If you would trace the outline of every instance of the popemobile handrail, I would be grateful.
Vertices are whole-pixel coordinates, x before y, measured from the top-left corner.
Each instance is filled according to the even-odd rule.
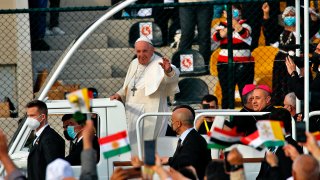
[[[316,115],[320,115],[320,111],[313,111],[309,113],[309,118]]]
[[[201,112],[198,114],[196,115],[194,123],[202,116],[250,116],[248,115],[257,116],[261,116],[269,113],[271,112],[241,112],[233,110],[226,110],[220,109],[216,110],[210,110],[213,111],[215,112],[208,112],[207,111],[211,111],[206,109],[207,110],[197,110],[195,111],[196,113]],[[138,151],[139,158],[141,159],[143,158],[142,153],[141,133],[140,132],[140,124],[144,117],[151,116],[171,116],[172,114],[172,112],[154,112],[150,113],[145,113],[138,117],[136,124],[137,137]],[[206,111],[206,112],[202,112],[200,111]],[[320,110],[319,113],[320,115]]]

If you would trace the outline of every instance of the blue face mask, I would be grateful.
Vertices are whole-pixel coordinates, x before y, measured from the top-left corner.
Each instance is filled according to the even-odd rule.
[[[295,25],[296,18],[293,16],[288,16],[284,18],[284,24],[287,26],[291,26]]]
[[[73,141],[76,137],[77,133],[76,133],[74,128],[76,127],[74,126],[67,126],[67,133],[70,137],[70,139],[71,137]]]
[[[234,19],[238,19],[239,17],[239,10],[238,9],[234,9],[233,8],[232,13]]]

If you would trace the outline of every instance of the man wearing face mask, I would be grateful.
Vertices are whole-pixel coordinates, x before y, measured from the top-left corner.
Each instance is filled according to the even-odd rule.
[[[263,15],[263,22],[265,38],[269,41],[271,46],[273,46],[282,50],[278,52],[274,60],[273,69],[273,76],[272,85],[273,97],[272,97],[274,105],[278,106],[282,105],[285,95],[294,90],[290,89],[288,80],[291,74],[288,74],[286,70],[286,66],[285,62],[288,55],[286,52],[295,48],[291,47],[296,44],[296,38],[300,36],[303,41],[303,36],[302,38],[304,28],[301,26],[301,35],[297,35],[296,30],[296,26],[295,7],[291,6],[286,7],[282,14],[284,26],[276,25],[271,21],[269,12],[272,11],[267,2],[262,5]],[[320,21],[315,15],[311,13],[310,18],[309,32],[310,38],[316,34],[319,29],[320,25]],[[302,21],[300,24],[303,25]]]
[[[65,144],[63,138],[54,130],[49,126],[47,118],[48,118],[48,112],[46,104],[43,101],[35,100],[28,103],[26,107],[27,109],[27,115],[28,117],[26,121],[27,126],[35,132],[35,137],[29,150],[27,173],[28,171],[28,179],[37,180],[41,180],[45,179],[46,175],[45,173],[47,165],[53,161],[58,158],[63,158],[65,154]]]
[[[66,161],[67,161],[72,165],[81,165],[81,153],[83,149],[83,135],[82,131],[85,125],[85,120],[80,121],[76,121],[72,118],[72,114],[65,114],[62,118],[64,132],[63,132],[66,139],[70,141],[70,145],[69,152],[68,156],[65,157]],[[97,154],[97,164],[99,161],[100,149],[98,141],[98,137],[94,136],[92,141],[93,147],[96,150]]]
[[[234,82],[233,86],[229,88],[229,82],[226,80],[228,76],[229,71],[228,70],[228,51],[227,26],[227,22],[221,22],[218,27],[216,32],[213,35],[213,40],[220,43],[221,50],[219,54],[217,68],[218,72],[218,76],[222,91],[222,109],[226,109],[232,106],[229,102],[229,96],[234,96],[235,89],[235,85],[238,85],[240,93],[242,95],[242,90],[246,84],[252,84],[254,76],[254,60],[251,54],[250,48],[252,39],[251,36],[251,27],[244,22],[246,21],[241,19],[241,9],[239,5],[232,5],[232,12],[233,16],[232,21],[232,36],[233,52],[234,72],[232,72],[234,75]],[[224,9],[224,17],[227,17],[227,13]],[[232,88],[232,94],[228,89]]]

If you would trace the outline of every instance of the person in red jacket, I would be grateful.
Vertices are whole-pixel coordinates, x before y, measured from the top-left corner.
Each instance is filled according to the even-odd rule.
[[[232,43],[233,55],[234,71],[231,73],[234,73],[234,82],[233,86],[229,88],[228,75],[229,71],[228,70],[228,50],[227,46],[228,42],[227,35],[227,22],[221,22],[218,27],[216,32],[213,35],[213,40],[220,43],[221,50],[218,57],[218,64],[217,68],[218,72],[218,76],[220,83],[222,91],[222,108],[225,109],[231,107],[228,100],[230,96],[234,96],[235,86],[237,84],[241,95],[242,94],[242,90],[246,84],[252,84],[254,76],[254,60],[251,54],[250,48],[252,39],[251,36],[251,27],[247,24],[241,18],[241,7],[233,4],[232,9]],[[223,11],[225,18],[227,13],[228,12]],[[233,91],[232,95],[229,90],[231,88]]]

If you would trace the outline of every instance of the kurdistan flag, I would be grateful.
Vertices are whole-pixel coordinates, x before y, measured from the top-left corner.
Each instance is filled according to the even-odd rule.
[[[266,147],[282,146],[285,144],[285,140],[284,135],[285,133],[283,125],[283,122],[279,121],[269,120],[260,120],[262,121],[258,121],[256,124],[258,130],[259,136],[261,140]]]
[[[129,145],[126,131],[122,131],[115,134],[110,135],[99,139],[100,149],[101,153],[102,151],[103,153],[104,158],[108,158],[124,153],[128,152],[131,150],[130,145]]]

